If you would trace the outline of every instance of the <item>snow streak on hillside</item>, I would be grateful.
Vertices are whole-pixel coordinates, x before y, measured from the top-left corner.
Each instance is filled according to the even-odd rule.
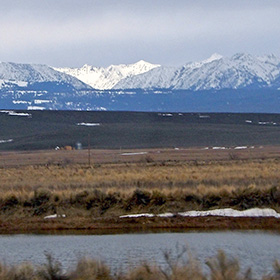
[[[106,68],[100,67],[96,67],[88,65],[84,65],[83,67],[79,68],[53,68],[56,70],[70,75],[77,78],[96,89],[110,89],[114,87],[118,82],[125,78],[130,77],[144,73],[149,71],[160,66],[146,62],[142,60],[134,64],[130,64],[126,65],[125,64],[117,65],[112,65]]]

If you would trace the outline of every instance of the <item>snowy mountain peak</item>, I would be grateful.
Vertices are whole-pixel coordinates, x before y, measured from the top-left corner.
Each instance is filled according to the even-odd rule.
[[[148,67],[154,65],[148,62],[143,60],[140,60],[133,65],[146,66]]]
[[[208,59],[207,59],[197,62],[192,62],[187,64],[186,67],[189,68],[193,69],[198,68],[204,65],[205,64],[211,63],[211,62],[219,60],[223,58],[223,56],[217,53],[212,54]]]
[[[85,64],[80,68],[83,69],[92,69],[93,67],[93,66],[86,64]]]
[[[134,64],[149,64],[149,63],[143,60],[139,60],[139,61]]]
[[[127,77],[131,77],[137,75],[147,72],[154,68],[161,66],[159,65],[150,63],[143,60],[141,60],[133,64],[129,64],[111,65],[105,68],[101,67],[96,67],[85,64],[82,68],[53,68],[56,70],[67,74],[75,77],[91,86],[96,89],[110,89],[114,87],[118,82]]]
[[[223,58],[223,56],[217,53],[212,54],[208,59],[207,59],[202,62],[208,63],[213,61],[218,60]]]

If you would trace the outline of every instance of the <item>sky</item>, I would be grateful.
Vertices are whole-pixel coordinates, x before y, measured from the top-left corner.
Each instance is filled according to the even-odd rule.
[[[246,52],[254,55],[273,54],[280,56],[280,0],[126,0],[0,0],[0,61],[23,63],[36,63],[59,67],[80,67],[85,64],[105,67],[111,64],[134,63],[142,59],[149,62],[169,66],[175,66],[182,65],[188,62],[206,59],[214,53],[218,53],[224,56],[230,56],[239,52]]]

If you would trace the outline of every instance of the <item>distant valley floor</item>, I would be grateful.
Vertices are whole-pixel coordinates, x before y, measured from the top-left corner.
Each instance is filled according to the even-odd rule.
[[[219,113],[139,112],[116,112],[110,111],[106,112],[90,111],[31,111],[9,110],[0,110],[0,150],[5,151],[53,150],[67,147],[67,149],[80,148],[87,149],[89,145],[91,149],[156,149],[160,148],[181,149],[194,147],[215,149],[257,146],[275,146],[280,145],[280,114]]]

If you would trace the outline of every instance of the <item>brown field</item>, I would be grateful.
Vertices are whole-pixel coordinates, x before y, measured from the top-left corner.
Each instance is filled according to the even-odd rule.
[[[280,229],[280,221],[272,218],[266,219],[241,218],[235,219],[211,217],[197,218],[181,218],[123,219],[117,218],[122,214],[147,212],[156,213],[202,210],[231,207],[237,209],[247,209],[255,207],[264,208],[268,207],[280,212],[280,147],[265,147],[237,150],[168,149],[154,150],[91,150],[90,166],[88,162],[88,151],[1,152],[0,157],[0,184],[1,189],[0,200],[0,232],[30,231],[71,229],[90,230],[106,229],[110,230],[129,229],[170,228],[224,228],[259,228]],[[54,214],[65,214],[66,218],[45,220],[44,216]],[[144,153],[148,154],[127,155],[127,153]]]
[[[192,148],[156,149],[110,150],[104,150],[90,149],[90,158],[91,164],[130,162],[165,161],[200,161],[223,160],[252,159],[280,158],[280,146],[255,146],[254,148],[240,149],[240,150],[232,148],[230,149],[219,149]],[[0,152],[0,168],[2,167],[34,165],[57,164],[65,165],[68,164],[88,164],[88,150],[74,150],[70,151],[60,150],[56,151],[52,150],[28,151]],[[122,155],[125,153],[142,153],[144,152],[148,154],[128,155]]]

